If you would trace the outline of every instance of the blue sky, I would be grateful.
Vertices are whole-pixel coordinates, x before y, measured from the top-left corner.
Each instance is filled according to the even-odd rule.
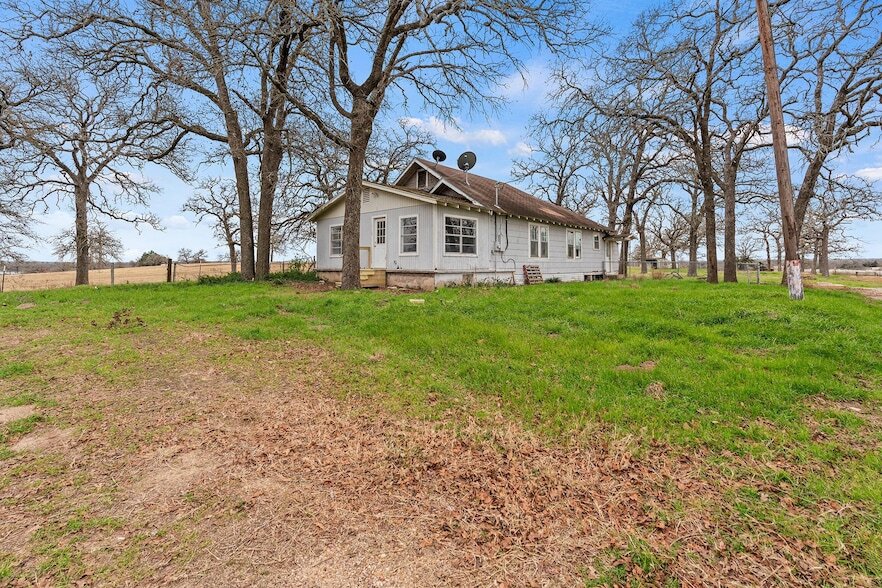
[[[510,100],[507,107],[490,117],[464,118],[455,125],[445,125],[430,111],[401,112],[400,116],[418,119],[420,124],[435,134],[438,147],[447,153],[449,163],[465,150],[474,151],[478,157],[475,173],[505,181],[510,180],[512,160],[529,153],[530,139],[527,132],[529,117],[547,107],[546,92],[549,63],[539,55],[527,60],[526,85],[519,75],[513,74],[500,92]],[[162,219],[165,230],[157,231],[146,227],[139,229],[125,223],[109,222],[110,226],[121,237],[126,249],[125,259],[132,259],[151,249],[166,255],[174,255],[180,248],[207,249],[213,258],[224,251],[217,244],[208,225],[195,225],[193,217],[180,211],[182,205],[192,192],[191,187],[160,167],[148,165],[142,173],[158,185],[162,191],[151,200],[151,209]],[[593,3],[593,14],[588,17],[607,24],[617,34],[625,32],[639,12],[651,4],[630,0],[600,0]],[[869,141],[854,152],[840,157],[838,164],[841,171],[860,174],[882,182],[882,153],[875,142]],[[862,243],[861,255],[867,257],[882,257],[882,222],[855,224],[852,231]],[[53,208],[38,215],[37,233],[48,237],[73,224],[72,212],[66,208]],[[53,257],[46,243],[40,243],[26,252],[31,259],[49,260]],[[207,171],[213,175],[233,176],[230,169],[216,168]]]

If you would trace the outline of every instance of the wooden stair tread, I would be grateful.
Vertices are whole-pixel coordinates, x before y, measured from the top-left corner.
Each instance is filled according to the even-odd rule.
[[[523,265],[524,278],[525,284],[530,285],[538,284],[544,282],[539,266],[535,265]]]

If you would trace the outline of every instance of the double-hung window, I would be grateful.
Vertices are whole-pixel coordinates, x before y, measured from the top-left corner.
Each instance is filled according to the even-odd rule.
[[[417,216],[408,216],[400,218],[400,254],[417,254],[418,250],[418,220]]]
[[[445,216],[444,237],[445,248],[444,251],[449,254],[460,254],[475,255],[477,251],[477,228],[475,219],[451,216]]]
[[[549,228],[543,225],[529,224],[529,230],[530,252],[529,256],[532,258],[549,258]]]
[[[581,259],[582,243],[582,235],[581,231],[573,230],[566,230],[567,259]]]
[[[600,250],[600,236],[596,234],[593,238],[594,249],[596,250]]]
[[[330,256],[341,256],[343,252],[342,225],[330,226]]]

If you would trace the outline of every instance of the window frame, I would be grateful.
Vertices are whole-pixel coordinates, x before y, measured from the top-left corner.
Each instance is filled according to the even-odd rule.
[[[329,225],[329,257],[343,257],[343,224]],[[334,229],[338,228],[340,229],[340,253],[334,253]]]
[[[442,253],[444,256],[463,257],[478,257],[478,218],[470,216],[451,214],[443,214],[442,233]],[[474,222],[475,253],[466,253],[462,252],[462,236],[460,233],[460,252],[446,252],[447,240],[447,235],[446,231],[448,218],[454,218],[462,220],[466,220]]]
[[[399,256],[419,256],[419,215],[406,215],[399,217]],[[404,252],[404,221],[407,219],[415,219],[416,222],[414,226],[415,232],[415,242],[414,244],[416,249],[412,252]]]
[[[550,226],[543,224],[530,222],[532,223],[528,223],[528,258],[533,259],[550,259]],[[538,231],[537,233],[538,241],[537,251],[538,255],[534,256],[532,253],[532,227],[536,227]],[[542,234],[544,230],[546,236],[545,245],[545,256],[542,255]]]
[[[601,242],[600,235],[595,234],[593,237],[593,247],[595,251],[599,251],[601,250],[600,243]]]
[[[577,261],[582,259],[583,241],[583,235],[581,230],[575,229],[566,229],[565,234],[566,240],[565,238],[566,257],[568,260]],[[573,256],[570,255],[570,236],[573,235]],[[578,236],[578,251],[576,248],[576,236]]]
[[[429,184],[429,175],[430,175],[428,171],[420,168],[417,172],[416,185],[418,189],[428,188]],[[421,175],[425,180],[421,186],[420,181]]]

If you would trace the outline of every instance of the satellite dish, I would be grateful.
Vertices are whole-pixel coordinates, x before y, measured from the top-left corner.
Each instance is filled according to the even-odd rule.
[[[474,168],[476,161],[476,154],[470,151],[467,151],[459,156],[457,163],[460,170],[466,171],[466,172]]]
[[[436,150],[432,152],[432,157],[436,163],[442,162],[446,160],[446,154],[441,150]]]

